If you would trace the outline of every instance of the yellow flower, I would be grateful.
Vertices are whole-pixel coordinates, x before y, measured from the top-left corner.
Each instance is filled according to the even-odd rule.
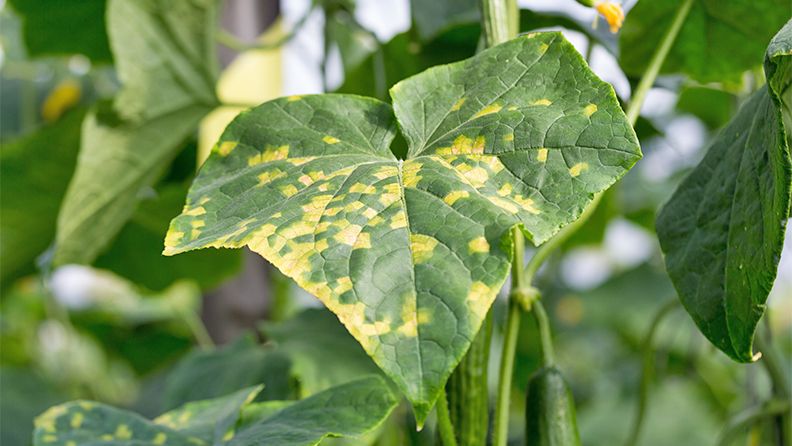
[[[624,12],[620,4],[606,0],[599,2],[595,5],[595,9],[603,16],[608,23],[612,33],[617,33],[622,26],[625,17]]]
[[[42,117],[47,122],[51,122],[55,121],[65,112],[74,106],[79,102],[81,95],[81,88],[79,83],[74,80],[68,79],[57,84],[44,101],[41,110]]]

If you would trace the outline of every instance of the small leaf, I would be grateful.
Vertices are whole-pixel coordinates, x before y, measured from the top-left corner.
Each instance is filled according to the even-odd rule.
[[[785,136],[780,105],[789,103],[790,96],[787,88],[792,80],[789,57],[792,46],[792,24],[788,23],[771,44],[766,65],[769,84],[753,94],[732,120],[711,144],[704,159],[682,183],[658,216],[657,229],[668,272],[684,305],[706,337],[715,345],[735,360],[746,362],[752,361],[752,341],[756,326],[764,311],[766,299],[776,276],[790,204],[790,186],[792,182],[792,164]]]
[[[195,133],[198,123],[217,103],[214,93],[215,63],[213,33],[215,26],[215,2],[211,0],[178,0],[166,2],[129,0],[110,0],[107,13],[110,37],[119,77],[124,85],[110,111],[94,110],[84,123],[80,157],[59,216],[55,257],[55,263],[90,263],[104,249],[134,212],[140,191],[154,182],[162,173],[187,137]]]
[[[661,73],[684,73],[701,82],[726,81],[738,81],[742,72],[757,66],[763,61],[761,55],[776,29],[780,28],[792,13],[792,7],[787,0],[693,0],[693,5],[661,69]],[[638,2],[628,13],[620,38],[620,64],[629,76],[641,76],[670,25],[683,0],[652,0]]]
[[[173,220],[165,243],[167,255],[205,247],[251,247],[324,303],[336,315],[380,367],[398,384],[414,405],[419,422],[423,422],[448,377],[465,352],[508,273],[511,255],[507,234],[514,225],[522,225],[535,244],[544,242],[564,225],[577,218],[593,196],[615,182],[641,157],[637,142],[610,86],[593,76],[575,49],[558,33],[539,33],[507,42],[460,63],[437,67],[397,84],[391,91],[398,121],[409,146],[408,160],[398,160],[388,148],[395,135],[394,111],[385,103],[357,96],[327,95],[283,98],[266,103],[240,115],[229,126],[191,188],[183,214]]]
[[[382,378],[374,376],[365,378],[326,390],[311,397],[288,406],[261,422],[252,425],[241,431],[229,442],[229,446],[248,446],[267,445],[290,446],[311,446],[318,445],[322,439],[329,437],[360,436],[377,427],[390,413],[395,407],[398,401]]]

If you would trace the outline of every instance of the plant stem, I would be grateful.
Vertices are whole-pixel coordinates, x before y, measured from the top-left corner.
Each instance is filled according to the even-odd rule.
[[[680,305],[679,299],[673,298],[661,306],[655,315],[646,334],[642,343],[642,372],[639,390],[638,404],[634,421],[627,440],[624,446],[634,446],[638,443],[645,416],[652,377],[653,373],[654,355],[654,339],[659,328],[666,315]]]
[[[722,446],[727,446],[733,443],[736,437],[742,434],[745,428],[749,427],[762,420],[777,417],[789,418],[790,404],[788,400],[771,400],[758,406],[744,410],[731,419],[724,428],[719,437],[717,445]]]
[[[215,34],[216,41],[222,45],[237,52],[242,52],[250,50],[270,50],[280,48],[294,38],[306,23],[313,11],[313,5],[295,24],[289,32],[272,42],[265,42],[247,43],[240,40],[234,35],[223,29],[219,29]]]
[[[652,57],[638,85],[632,95],[626,113],[629,123],[634,126],[640,114],[641,109],[646,97],[646,95],[653,85],[666,58],[671,49],[692,6],[694,0],[684,0],[677,11],[673,20]]]
[[[182,313],[182,318],[190,330],[199,346],[203,349],[210,350],[214,349],[215,345],[205,326],[197,313],[188,310],[183,312]]]
[[[788,402],[792,399],[792,393],[788,379],[788,374],[784,367],[783,362],[770,340],[768,335],[761,330],[757,330],[755,341],[759,350],[762,354],[761,362],[771,380],[773,392],[778,398]],[[792,417],[786,416],[779,416],[777,423],[779,434],[779,446],[788,446],[792,444]]]
[[[543,305],[540,300],[537,300],[532,303],[531,312],[533,313],[539,332],[541,345],[542,361],[544,367],[549,367],[555,365],[555,360],[554,349],[552,343],[552,335],[549,320]]]
[[[516,0],[481,0],[480,4],[482,15],[482,26],[484,39],[486,47],[491,47],[504,42],[516,36],[519,25],[519,16],[516,3]]]
[[[445,390],[443,390],[438,398],[436,408],[438,428],[442,442],[444,446],[457,446],[456,438],[454,432],[450,417],[447,396]]]
[[[508,304],[508,310],[504,338],[503,350],[500,364],[494,430],[494,446],[505,446],[507,442],[510,397],[515,353],[520,324],[521,308],[520,303],[510,296]],[[524,289],[523,261],[524,251],[524,237],[520,228],[516,226],[512,229],[513,243],[512,280],[512,293],[519,292]]]

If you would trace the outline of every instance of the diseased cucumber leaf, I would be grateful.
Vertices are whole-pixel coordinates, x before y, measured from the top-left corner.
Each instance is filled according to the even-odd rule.
[[[693,0],[693,5],[661,69],[661,73],[684,73],[701,82],[727,81],[738,81],[742,72],[760,65],[762,61],[761,55],[772,37],[774,31],[780,28],[792,14],[792,4],[787,0]],[[638,2],[629,12],[621,32],[620,43],[620,65],[629,76],[641,76],[670,25],[683,0],[646,0]]]
[[[657,231],[666,259],[667,269],[682,302],[706,337],[722,351],[737,361],[751,362],[753,335],[776,275],[790,203],[790,186],[792,182],[792,164],[784,132],[781,104],[789,104],[790,94],[788,87],[792,81],[789,58],[792,51],[792,24],[788,23],[774,39],[769,49],[766,65],[769,85],[754,93],[738,113],[712,143],[704,159],[682,183],[658,216]],[[789,120],[788,107],[783,119]]]
[[[453,369],[467,349],[510,269],[511,247],[507,235],[513,226],[522,224],[528,237],[539,245],[578,216],[594,195],[610,186],[640,158],[639,146],[610,86],[591,73],[578,53],[559,33],[538,33],[507,42],[459,63],[434,68],[397,84],[391,91],[396,115],[409,145],[408,160],[398,160],[388,148],[397,130],[392,107],[374,99],[342,95],[295,96],[271,101],[241,114],[229,125],[192,186],[183,213],[173,221],[165,242],[168,255],[205,247],[251,247],[332,310],[377,364],[396,382],[412,402],[421,424]]]
[[[215,59],[213,33],[215,26],[215,0],[177,0],[166,2],[147,0],[109,0],[107,15],[110,41],[123,88],[114,102],[112,110],[95,110],[86,118],[76,171],[66,194],[58,220],[55,263],[91,263],[132,215],[141,189],[149,186],[157,179],[188,136],[194,133],[201,118],[218,103],[214,93],[215,75]]]
[[[357,437],[370,431],[382,423],[399,402],[382,378],[375,375],[326,390],[306,399],[287,406],[283,409],[261,422],[250,425],[240,432],[229,442],[229,446],[247,446],[268,445],[291,446],[311,446],[318,445],[322,439],[330,437]]]

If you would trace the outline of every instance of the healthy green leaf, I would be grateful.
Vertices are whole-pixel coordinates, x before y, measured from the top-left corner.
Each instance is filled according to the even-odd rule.
[[[112,61],[105,25],[106,0],[81,0],[77,2],[64,2],[60,0],[10,0],[10,4],[23,20],[23,35],[26,48],[31,56],[45,56],[57,54],[83,54],[95,62],[108,62]]]
[[[776,275],[790,204],[790,186],[792,182],[792,166],[780,109],[789,99],[788,86],[792,80],[788,59],[792,48],[792,24],[787,24],[770,45],[767,62],[768,85],[754,93],[734,118],[712,143],[704,159],[679,187],[657,218],[658,237],[666,257],[667,269],[682,302],[701,330],[710,341],[735,360],[747,362],[752,360],[752,341],[756,326],[764,311],[764,305]]]
[[[267,445],[290,446],[317,446],[325,437],[360,436],[377,427],[390,413],[395,407],[398,401],[382,378],[373,376],[328,389],[311,397],[288,406],[260,423],[254,424],[242,431],[229,442],[229,446],[262,446]]]
[[[300,382],[301,394],[310,395],[326,389],[358,378],[362,376],[377,373],[378,369],[362,349],[329,311],[320,309],[308,309],[286,321],[278,323],[265,323],[264,332],[270,340],[276,344],[277,350],[291,359],[293,370]]]
[[[114,110],[108,114],[96,110],[87,118],[83,128],[82,146],[75,175],[69,187],[59,216],[55,263],[91,263],[134,212],[139,192],[159,177],[169,162],[174,158],[181,143],[194,132],[200,119],[217,103],[214,93],[215,63],[213,33],[215,26],[215,2],[211,0],[162,2],[150,0],[110,0],[108,7],[108,19],[111,45],[115,56],[118,73],[124,87],[114,102]]]
[[[164,391],[164,406],[168,408],[176,407],[186,402],[218,397],[236,391],[241,388],[261,383],[265,385],[267,399],[286,399],[292,396],[289,382],[290,366],[289,358],[282,353],[262,348],[249,336],[243,336],[231,345],[212,351],[195,351],[177,364],[167,379]]]
[[[10,280],[33,269],[34,260],[49,247],[55,236],[55,222],[60,204],[77,158],[80,138],[80,125],[85,113],[81,110],[69,113],[60,120],[29,135],[3,146],[0,156],[0,188],[2,195],[0,202],[0,258],[0,281],[4,286],[10,284]]]
[[[539,245],[579,215],[595,193],[606,189],[640,158],[640,149],[610,86],[595,77],[572,46],[558,33],[537,33],[505,43],[460,63],[437,67],[397,84],[391,91],[395,110],[380,101],[355,96],[329,95],[281,98],[241,114],[226,130],[192,187],[183,213],[173,221],[165,242],[167,255],[205,247],[251,247],[332,310],[373,359],[400,387],[413,402],[419,422],[423,421],[449,375],[467,349],[507,275],[511,256],[507,235],[513,226],[522,224],[528,237]],[[408,160],[398,160],[388,148],[395,135],[394,110],[409,146]]]
[[[677,110],[692,114],[700,119],[711,129],[719,129],[728,123],[736,110],[737,100],[736,96],[728,92],[713,88],[702,86],[685,87],[681,91],[676,106]]]
[[[163,414],[152,422],[132,412],[89,401],[75,401],[52,407],[35,420],[34,446],[62,446],[99,444],[110,446],[154,445],[197,446],[222,445],[241,415],[242,408],[250,402],[261,389],[261,386],[242,390],[233,394],[220,398],[188,404],[177,410]]]
[[[774,31],[780,28],[792,13],[792,5],[786,0],[693,0],[693,5],[661,69],[661,73],[684,73],[702,82],[725,81],[738,81],[743,71],[759,66],[762,62],[762,54]],[[620,64],[628,75],[639,76],[643,73],[683,0],[647,0],[638,2],[628,13],[620,38]]]
[[[242,251],[215,250],[195,252],[176,257],[162,257],[161,252],[162,234],[166,233],[170,219],[180,211],[186,195],[186,185],[170,184],[157,189],[157,196],[142,200],[131,219],[122,229],[108,250],[98,257],[95,263],[96,267],[110,270],[140,285],[152,290],[162,290],[179,280],[195,281],[202,289],[209,289],[217,285],[240,269],[242,261]]]

